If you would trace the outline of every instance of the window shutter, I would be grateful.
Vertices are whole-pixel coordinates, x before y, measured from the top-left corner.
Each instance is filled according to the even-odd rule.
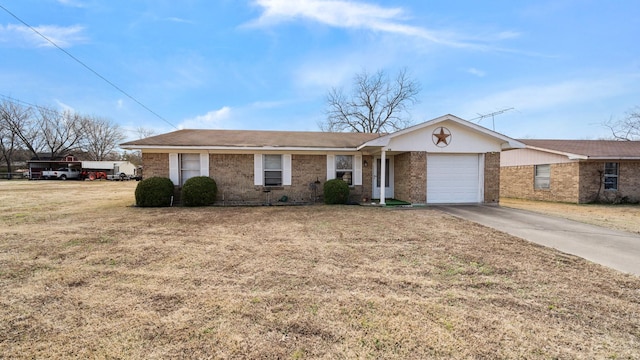
[[[200,156],[200,175],[203,176],[209,176],[209,154],[207,153],[201,153]]]
[[[354,155],[354,172],[353,185],[362,185],[362,155]]]
[[[335,167],[335,155],[327,155],[327,180],[335,179],[336,174]]]
[[[263,184],[263,163],[262,154],[254,154],[254,185],[258,186],[262,186]]]
[[[285,155],[282,155],[283,164],[282,162],[283,172],[282,177],[283,185],[291,185],[292,181],[292,155],[290,154],[283,154]]]
[[[172,181],[174,185],[178,185],[180,184],[179,177],[179,157],[177,153],[169,153],[169,177],[171,181]]]

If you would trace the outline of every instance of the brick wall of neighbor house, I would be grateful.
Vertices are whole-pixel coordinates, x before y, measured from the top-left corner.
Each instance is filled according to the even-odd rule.
[[[498,203],[500,195],[500,152],[491,152],[485,154],[484,171],[484,203]]]
[[[156,176],[169,178],[169,155],[166,153],[142,153],[142,161],[144,168],[143,172],[144,178],[148,178]]]
[[[426,201],[426,152],[408,152],[394,156],[394,197],[400,200],[407,201],[413,204],[424,204]]]
[[[504,197],[546,201],[570,202],[574,203],[578,202],[578,183],[580,171],[579,163],[573,162],[574,163],[551,164],[550,169],[550,189],[534,189],[534,165],[502,167],[500,170],[500,196]]]
[[[626,196],[630,202],[640,202],[640,161],[630,161],[626,162],[620,162],[620,173],[619,186],[623,196]]]
[[[580,187],[579,202],[582,203],[597,201],[614,203],[623,201],[635,202],[640,201],[640,162],[636,161],[619,161],[618,191],[606,190],[605,192],[602,176],[604,170],[605,162],[597,162],[584,162],[580,163]]]

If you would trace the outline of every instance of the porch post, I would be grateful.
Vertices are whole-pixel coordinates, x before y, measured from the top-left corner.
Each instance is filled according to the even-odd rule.
[[[381,152],[380,179],[380,205],[383,206],[386,204],[385,199],[386,177],[386,150],[383,148]]]

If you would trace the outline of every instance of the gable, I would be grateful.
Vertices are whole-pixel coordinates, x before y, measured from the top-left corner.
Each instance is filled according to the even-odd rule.
[[[390,139],[387,145],[388,151],[423,151],[435,153],[439,152],[454,153],[476,153],[497,152],[501,151],[503,141],[487,135],[453,121],[446,120],[441,122],[435,123],[410,132],[404,133]]]

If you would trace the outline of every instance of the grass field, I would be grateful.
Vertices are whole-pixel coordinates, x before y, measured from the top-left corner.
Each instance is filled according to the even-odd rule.
[[[395,209],[349,206],[332,206],[224,208],[133,208],[135,182],[0,181],[0,358],[90,358],[151,359],[172,358],[227,359],[350,359],[354,358],[419,359],[439,358],[446,359],[635,359],[640,358],[640,279],[455,218],[431,209]]]

